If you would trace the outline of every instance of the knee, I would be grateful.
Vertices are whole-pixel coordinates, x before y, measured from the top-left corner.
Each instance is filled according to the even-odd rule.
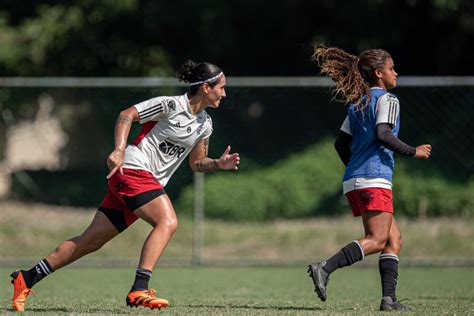
[[[173,217],[167,218],[164,223],[165,228],[169,233],[173,234],[177,229],[178,225],[178,221],[176,217],[175,216]]]
[[[176,217],[177,216],[169,216],[164,218],[163,218],[159,221],[155,222],[153,226],[154,228],[165,232],[172,235],[176,230],[178,226],[178,221]]]
[[[382,251],[385,247],[387,243],[388,239],[388,237],[384,236],[368,236],[371,243],[372,252],[378,252]]]

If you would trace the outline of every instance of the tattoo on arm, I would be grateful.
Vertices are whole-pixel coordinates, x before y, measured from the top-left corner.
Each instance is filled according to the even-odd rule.
[[[203,158],[195,162],[195,165],[198,172],[211,172],[215,171],[219,169],[217,161],[219,160],[215,159],[212,159],[208,157],[209,138],[206,138],[202,140],[202,148],[203,154],[205,158]]]
[[[207,157],[197,161],[196,165],[198,172],[211,172],[215,171],[219,169],[217,162],[217,159],[212,159]]]
[[[132,124],[132,120],[127,116],[124,116],[120,115],[117,119],[116,125],[117,124],[123,123],[122,124],[130,125]]]

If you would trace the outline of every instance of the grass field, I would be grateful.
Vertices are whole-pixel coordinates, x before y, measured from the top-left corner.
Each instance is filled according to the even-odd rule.
[[[360,220],[349,217],[313,219],[259,223],[233,223],[206,220],[204,226],[203,267],[190,267],[192,252],[192,221],[180,216],[180,227],[160,260],[150,285],[158,290],[161,296],[170,300],[172,306],[163,310],[131,309],[125,306],[125,296],[131,285],[140,248],[150,229],[146,223],[140,221],[96,253],[81,259],[78,263],[58,271],[36,286],[37,296],[28,298],[26,315],[81,315],[90,314],[109,315],[132,314],[193,315],[285,315],[339,314],[366,315],[379,314],[380,286],[376,256],[371,256],[355,266],[337,271],[331,278],[328,290],[329,301],[323,303],[317,298],[306,272],[306,264],[329,256],[349,241],[363,234]],[[474,218],[405,219],[398,220],[404,239],[404,248],[402,252],[398,292],[399,299],[408,298],[407,304],[414,308],[413,315],[474,315]],[[12,289],[8,275],[16,268],[28,268],[46,255],[62,240],[79,234],[91,220],[95,210],[8,202],[0,202],[0,314],[14,314],[10,308]],[[441,267],[425,267],[433,262]]]
[[[311,280],[307,277],[305,266],[281,268],[164,268],[155,270],[151,285],[157,289],[161,296],[170,300],[171,306],[164,310],[131,309],[125,306],[124,299],[133,278],[133,269],[115,268],[111,269],[97,268],[66,268],[53,274],[35,287],[38,296],[28,298],[26,315],[43,315],[66,314],[70,315],[89,314],[114,315],[121,314],[198,315],[275,315],[279,314],[294,315],[330,314],[379,315],[380,285],[377,269],[352,267],[337,271],[331,278],[328,290],[328,302],[322,303],[314,294]],[[412,315],[474,315],[474,268],[403,268],[400,272],[398,291],[398,299],[409,298],[407,302],[414,310]],[[12,287],[8,282],[11,269],[1,268],[0,272],[1,314],[13,314],[10,305]]]

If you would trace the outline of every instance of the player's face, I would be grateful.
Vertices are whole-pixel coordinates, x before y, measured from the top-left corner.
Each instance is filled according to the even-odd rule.
[[[396,87],[397,83],[397,77],[398,75],[394,68],[394,63],[392,58],[388,58],[382,70],[380,70],[380,78],[384,85],[386,90],[388,90]]]
[[[213,87],[209,87],[208,91],[206,95],[209,102],[209,106],[214,108],[218,108],[222,98],[226,97],[225,88],[226,83],[226,79],[224,74],[222,74],[219,78],[217,84]]]

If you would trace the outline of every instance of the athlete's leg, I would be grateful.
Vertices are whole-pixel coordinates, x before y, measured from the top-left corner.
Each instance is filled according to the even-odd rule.
[[[61,243],[53,252],[35,266],[29,270],[17,270],[11,274],[14,291],[12,301],[12,307],[18,311],[24,311],[26,300],[33,286],[42,279],[56,270],[76,260],[85,255],[98,249],[108,241],[117,235],[119,232],[106,216],[102,212],[97,211],[90,225],[80,236],[74,237]]]
[[[390,233],[393,220],[393,214],[386,212],[370,211],[362,214],[362,219],[364,227],[365,232],[365,236],[361,239],[359,241],[364,251],[364,255],[368,255],[382,251],[385,247],[389,238]]]
[[[393,217],[391,213],[375,211],[370,211],[362,214],[362,218],[365,231],[365,235],[362,239],[353,241],[345,246],[337,253],[326,261],[324,265],[324,270],[330,274],[336,269],[351,265],[356,262],[362,260],[365,256],[382,250],[386,243],[389,235],[390,227]]]
[[[80,235],[67,240],[58,245],[56,249],[47,256],[46,259],[54,270],[61,268],[69,264],[86,255],[99,249],[110,240],[119,234],[118,230],[116,228],[106,216],[101,211],[97,211],[89,227]]]
[[[365,256],[382,250],[387,242],[392,221],[392,214],[387,212],[373,211],[362,213],[362,218],[365,231],[365,237],[359,240],[356,240],[346,245],[337,253],[325,261],[317,263],[310,264],[308,270],[315,286],[315,290],[319,298],[324,302],[327,298],[326,289],[330,274],[339,268],[351,265],[358,261],[362,260]]]
[[[396,286],[398,274],[398,256],[401,246],[401,235],[397,223],[393,217],[393,214],[386,212],[381,212],[376,215],[371,212],[362,214],[366,236],[360,241],[366,255],[374,253],[381,252],[379,259],[379,270],[381,277],[383,297],[380,306],[380,310],[396,310],[405,311],[410,309],[408,307],[398,302],[395,295]]]
[[[396,292],[396,288],[398,280],[398,271],[399,255],[402,244],[402,239],[398,225],[395,219],[393,219],[388,240],[379,257],[379,271],[381,279],[382,291],[382,299],[380,307],[381,310],[409,310],[409,308],[397,301]]]
[[[177,228],[178,222],[173,206],[167,194],[163,194],[134,211],[135,215],[149,223],[153,228],[144,243],[141,253],[138,267],[141,269],[152,271],[155,265]]]
[[[152,289],[148,289],[148,285],[154,266],[172,237],[177,228],[177,218],[171,202],[166,194],[162,194],[151,201],[138,208],[134,211],[135,215],[149,223],[153,227],[144,244],[141,252],[139,264],[137,269],[134,283],[126,298],[127,305],[135,307],[142,306],[152,308],[161,308],[166,307],[170,304],[167,300],[155,296],[156,292]]]
[[[382,251],[382,253],[390,253],[398,256],[402,247],[403,242],[400,230],[396,220],[393,217],[392,223],[389,234],[387,243]]]

